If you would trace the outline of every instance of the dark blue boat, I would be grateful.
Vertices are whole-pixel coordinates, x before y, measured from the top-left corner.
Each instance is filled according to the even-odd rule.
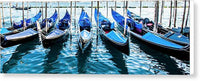
[[[47,28],[51,28],[55,25],[58,15],[57,10],[55,10],[54,14],[49,18],[47,18]],[[41,29],[45,28],[46,26],[46,19],[43,19],[41,25]],[[47,33],[47,32],[46,31],[46,33]]]
[[[149,32],[150,31],[144,30],[142,28],[142,24],[139,23],[134,21],[133,19],[128,18],[127,21],[127,26],[125,27],[130,27],[130,29],[132,30],[128,31],[134,38],[138,39],[142,42],[150,46],[163,52],[167,53],[171,55],[176,56],[184,55],[184,57],[187,61],[189,58],[189,48],[190,47],[186,46],[179,45],[164,39],[158,36],[153,33]],[[123,31],[124,27],[124,20],[125,18],[118,13],[112,9],[112,15],[115,21],[117,22],[119,26],[119,30]]]
[[[160,25],[158,27],[158,33],[157,31],[158,36],[159,36],[165,39],[181,45],[184,45],[185,46],[190,44],[189,38],[185,36],[179,32],[175,32],[167,29],[165,28]],[[144,27],[142,28],[145,28],[150,31],[153,31],[154,26],[154,22],[149,20],[148,18],[144,18],[144,19],[137,15],[133,13],[128,10],[127,13],[130,18],[132,18],[139,23],[139,22],[143,24]]]
[[[38,19],[39,21],[39,19],[41,16],[41,9],[38,14],[31,18],[27,19],[25,19],[26,21],[26,28],[30,28],[36,26],[35,24]],[[18,29],[23,27],[23,23],[24,23],[22,19],[20,22],[14,22],[12,26],[12,27],[6,29],[11,30]]]
[[[113,46],[117,48],[121,51],[127,54],[129,54],[129,40],[127,38],[123,37],[121,33],[115,31],[114,28],[114,26],[115,28],[114,23],[112,23],[99,12],[99,27],[101,35],[101,36],[111,43]],[[98,23],[98,18],[97,20],[98,12],[98,11],[95,7],[95,12],[94,16],[95,16],[96,23]]]
[[[84,10],[83,8],[78,22],[79,26],[79,31],[78,29],[79,33],[79,40],[78,38],[79,42],[79,47],[82,51],[83,53],[85,49],[91,44],[92,38],[92,34],[91,30],[92,26],[90,19],[88,15]]]
[[[50,46],[51,45],[57,41],[59,41],[57,40],[63,37],[64,37],[69,34],[69,32],[68,34],[69,30],[71,18],[67,10],[66,9],[66,13],[64,17],[60,20],[59,19],[58,25],[57,23],[55,29],[52,30],[54,31],[51,31],[48,35],[44,36],[46,35],[43,35],[43,46],[46,47]]]
[[[32,39],[37,38],[38,32],[37,33],[37,28],[35,27],[33,28],[29,28],[21,32],[4,35],[1,35],[1,47],[8,47],[18,44],[29,41],[34,40]],[[48,19],[48,25],[49,25],[47,30],[49,30],[50,27],[54,26],[55,23],[57,18],[57,11],[55,11],[55,13],[49,18]],[[44,33],[44,29],[45,31],[46,29],[45,27],[41,27]],[[37,25],[37,26],[41,26],[39,25],[41,24]],[[38,22],[37,20],[36,22]]]

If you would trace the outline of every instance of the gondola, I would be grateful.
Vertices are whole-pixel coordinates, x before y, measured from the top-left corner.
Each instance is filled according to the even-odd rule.
[[[111,43],[114,47],[123,52],[126,54],[129,54],[129,40],[127,38],[123,37],[121,33],[115,31],[114,28],[114,26],[115,28],[114,23],[112,23],[99,12],[99,26],[100,32],[102,37]],[[95,12],[94,16],[95,16],[96,23],[98,23],[98,18],[97,20],[98,12],[98,11],[95,7]]]
[[[167,29],[160,25],[158,25],[158,33],[157,31],[158,36],[160,36],[162,38],[178,44],[186,46],[190,44],[189,38],[185,36],[179,32],[175,32],[171,30]],[[132,18],[136,21],[142,23],[144,27],[142,28],[145,28],[150,31],[153,31],[154,24],[155,23],[151,21],[147,18],[144,18],[144,19],[137,15],[133,13],[128,10],[127,13],[130,19],[131,18]]]
[[[23,8],[21,7],[15,7],[16,10],[23,10]],[[28,10],[32,8],[30,7],[25,7],[24,10]]]
[[[58,25],[57,23],[55,29],[52,29],[54,30],[49,33],[50,34],[44,35],[42,35],[43,40],[42,43],[43,41],[43,46],[46,47],[48,47],[54,43],[59,42],[59,39],[63,40],[62,39],[62,38],[67,36],[69,33],[68,34],[69,30],[69,29],[71,22],[70,24],[71,18],[67,10],[66,9],[66,13],[64,17],[60,20],[59,19]]]
[[[37,28],[35,27],[31,28],[29,28],[21,32],[7,35],[1,35],[1,47],[8,47],[18,44],[32,40],[35,38],[37,38],[38,32],[37,33]],[[53,27],[54,24],[56,20],[54,19],[56,18],[52,18],[55,16],[57,17],[57,12],[56,10],[52,17],[49,18],[48,19],[49,27]],[[46,29],[45,27],[41,27],[42,29],[42,31],[49,30],[49,28]],[[36,26],[40,26],[40,24],[42,25],[43,23],[43,26],[45,22],[43,19],[43,22]]]
[[[128,31],[133,37],[150,46],[161,51],[174,56],[185,55],[185,59],[189,59],[189,46],[185,46],[179,45],[177,44],[164,39],[147,30],[142,28],[142,24],[139,23],[134,21],[133,19],[127,18],[127,24],[126,28],[130,27],[130,31]],[[112,11],[111,9],[112,15],[115,21],[118,23],[119,27],[118,27],[120,31],[123,31],[124,24],[124,20],[125,18],[118,13],[112,9]]]
[[[27,19],[25,19],[26,23],[25,21],[26,25],[26,28],[30,28],[36,26],[36,24],[35,26],[36,21],[40,19],[42,12],[41,14],[41,9],[38,14],[37,13],[34,17]],[[22,19],[20,22],[13,22],[13,23],[12,27],[6,28],[9,30],[13,30],[18,29],[23,27],[23,23],[24,23]]]
[[[91,33],[92,24],[88,15],[84,10],[83,8],[78,22],[79,26],[79,31],[78,29],[79,33],[79,36],[78,41],[79,47],[82,51],[83,53],[87,47],[91,44],[92,38],[92,31]]]

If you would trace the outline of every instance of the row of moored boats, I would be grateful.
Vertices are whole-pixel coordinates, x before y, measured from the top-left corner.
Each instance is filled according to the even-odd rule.
[[[100,36],[110,43],[119,50],[127,54],[129,54],[129,40],[130,36],[152,47],[161,51],[165,52],[179,56],[183,56],[183,58],[189,59],[189,51],[190,47],[189,38],[181,34],[165,28],[160,25],[158,27],[156,32],[153,31],[154,27],[154,22],[150,20],[147,18],[143,18],[133,13],[128,10],[127,12],[128,18],[126,18],[117,12],[112,9],[111,12],[112,12],[112,16],[116,23],[117,23],[118,27],[116,29],[114,22],[111,22],[108,18],[104,17],[102,13],[97,10],[99,9],[95,9],[95,13],[94,16],[98,29]],[[71,17],[68,12],[67,9],[63,18],[58,21],[58,23],[56,23],[56,22],[58,18],[58,14],[56,10],[55,10],[54,14],[50,17],[42,20],[41,22],[38,22],[41,16],[41,11],[33,17],[29,19],[25,19],[25,23],[24,23],[22,19],[20,22],[14,22],[12,26],[12,27],[6,29],[12,31],[8,33],[1,34],[1,47],[8,47],[25,42],[33,40],[35,38],[39,37],[44,47],[52,45],[56,41],[65,37],[65,38],[69,35],[71,23]],[[79,26],[77,30],[79,34],[78,37],[78,43],[79,47],[82,51],[86,49],[91,44],[93,36],[91,29],[92,29],[92,23],[87,13],[86,13],[83,8],[80,17],[78,23]],[[127,31],[126,35],[121,34],[125,31],[126,33]],[[26,24],[24,28],[23,24]],[[125,18],[126,20],[126,25],[125,22]],[[120,32],[117,31],[119,30]]]

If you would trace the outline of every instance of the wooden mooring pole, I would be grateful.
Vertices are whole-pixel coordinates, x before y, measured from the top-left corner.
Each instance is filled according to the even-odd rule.
[[[60,8],[59,4],[59,0],[58,2],[58,20],[60,20],[60,13],[59,10],[60,12],[59,6]]]
[[[91,1],[91,21],[92,23],[93,13],[93,1]]]
[[[164,10],[164,1],[162,1],[161,11],[160,18],[160,24],[162,24],[162,18]]]
[[[99,28],[99,1],[97,1],[97,10],[98,8],[97,15],[97,28],[96,29],[97,32],[96,35],[97,33],[96,37],[97,35],[96,42],[96,51],[98,51],[98,47],[97,49],[98,45],[98,40]]]
[[[2,28],[2,23],[1,14],[1,10],[0,12],[0,28]]]
[[[76,2],[75,0],[75,4],[74,13],[74,25],[76,28],[76,5],[77,7]]]
[[[168,26],[170,29],[171,25],[172,13],[172,3],[173,5],[172,1],[173,0],[171,0],[170,5],[170,13],[169,24]]]
[[[179,33],[183,33],[183,30],[185,18],[186,6],[186,0],[184,0],[184,9],[182,22],[181,28],[181,32]]]
[[[12,3],[10,1],[9,5],[10,11],[10,21],[12,27],[12,12],[11,7]]]
[[[159,14],[159,1],[156,1],[155,6],[155,10],[154,23],[155,21],[154,27],[154,31],[153,29],[154,33],[157,33],[158,24]]]
[[[72,36],[72,1],[70,1],[70,18],[71,16],[70,25],[70,33]]]
[[[41,2],[42,14],[41,12],[42,18],[43,20],[43,2]]]
[[[125,0],[124,3],[125,1],[125,8],[123,9],[126,9],[122,11],[125,11],[124,16],[125,20],[124,21],[124,37],[126,35],[126,31],[127,19],[127,11],[128,5],[128,1]]]
[[[107,10],[106,18],[108,18],[108,1],[106,1],[106,12]]]
[[[177,0],[175,0],[174,7],[175,5],[174,12],[174,27],[176,27],[176,23],[177,13]]]
[[[140,15],[141,17],[142,5],[142,1],[140,1]]]
[[[45,4],[45,17],[46,27],[45,25],[46,29],[46,33],[48,31],[47,26],[48,28],[47,17],[47,1]]]
[[[115,12],[116,10],[117,2],[115,0]]]
[[[2,1],[1,5],[2,3],[2,14],[3,20],[3,24],[5,24],[4,15],[4,9],[3,5],[4,5]]]
[[[190,0],[188,0],[188,10],[186,19],[185,23],[185,27],[187,27],[188,20],[190,11]]]
[[[26,26],[26,21],[24,17],[24,1],[22,2],[22,6],[23,12],[22,10],[23,21],[23,25],[24,31]]]
[[[29,3],[27,1],[27,9],[28,7],[27,12],[27,20],[29,17],[29,9],[28,11],[29,7]]]

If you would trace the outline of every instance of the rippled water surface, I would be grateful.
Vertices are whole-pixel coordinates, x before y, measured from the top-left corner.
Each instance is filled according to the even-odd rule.
[[[38,38],[32,41],[10,47],[6,48],[1,48],[1,64],[0,68],[2,73],[53,73],[76,74],[145,74],[149,75],[160,74],[164,75],[171,74],[190,74],[190,65],[188,61],[184,61],[168,55],[164,53],[158,51],[152,48],[133,38],[131,38],[130,45],[130,55],[127,55],[119,51],[106,42],[99,36],[97,43],[96,23],[92,22],[93,24],[92,33],[93,31],[93,38],[92,43],[83,54],[78,48],[78,36],[75,25],[74,20],[78,21],[79,15],[80,17],[81,8],[77,8],[76,14],[76,18],[73,10],[73,15],[72,38],[66,36],[67,39],[63,42],[61,42],[51,46],[50,48],[44,48],[40,43]],[[154,14],[154,8],[143,8],[142,11],[142,17],[148,17],[153,20]],[[5,23],[3,26],[5,28],[10,26],[10,20],[9,11],[8,7],[4,9]],[[21,15],[22,11],[17,11],[14,9],[12,9],[12,17],[14,21],[18,21],[22,19]],[[166,12],[169,12],[169,8],[165,8],[163,19],[163,25],[166,26],[168,25],[169,14]],[[178,11],[177,26],[181,26],[182,15],[183,9],[179,8]],[[29,17],[35,16],[34,15],[39,12],[39,8],[33,8],[29,11]],[[60,8],[60,17],[63,17],[66,9],[70,12],[70,8],[64,8]],[[131,8],[129,10],[139,15],[139,8]],[[54,8],[48,8],[48,17],[54,13]],[[106,9],[101,7],[100,12],[106,16]],[[108,18],[112,21],[114,21],[111,15],[111,10],[109,7],[109,11]],[[91,18],[91,12],[90,8],[84,8],[88,13]],[[124,13],[122,9],[117,8],[117,12]],[[25,12],[25,18],[27,15],[25,10]],[[94,16],[92,20],[94,21]]]

